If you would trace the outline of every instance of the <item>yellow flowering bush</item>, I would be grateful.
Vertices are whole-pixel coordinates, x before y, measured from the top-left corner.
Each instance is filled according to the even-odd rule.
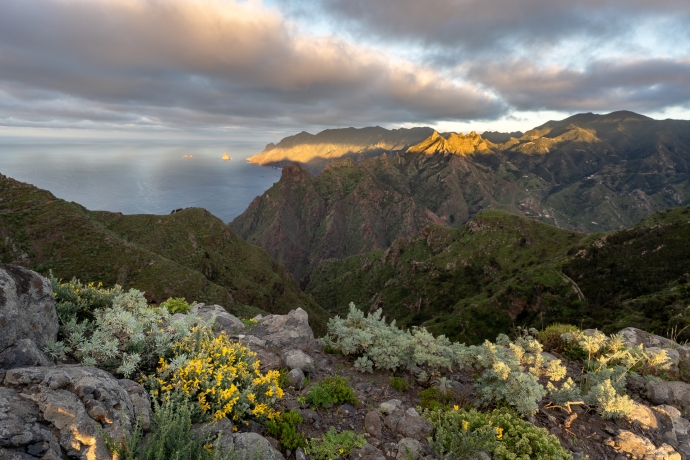
[[[283,390],[278,386],[279,372],[274,370],[261,375],[256,354],[240,344],[231,341],[224,333],[217,336],[207,326],[193,327],[190,335],[175,343],[172,347],[175,357],[168,360],[161,358],[156,374],[146,379],[154,396],[166,398],[180,397],[197,403],[195,419],[200,420],[211,418],[219,419],[227,417],[234,421],[239,421],[249,418],[260,420],[272,419],[279,414],[270,406],[283,396]]]

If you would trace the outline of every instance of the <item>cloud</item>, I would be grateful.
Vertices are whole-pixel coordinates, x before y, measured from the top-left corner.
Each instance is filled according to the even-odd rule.
[[[520,110],[609,111],[627,109],[642,111],[655,111],[674,106],[690,106],[690,57],[674,59],[663,58],[641,59],[595,60],[582,70],[559,66],[540,66],[528,60],[516,59],[510,62],[501,61],[475,62],[468,66],[467,75],[473,80],[479,82],[500,94],[508,104]]]
[[[538,49],[552,48],[565,41],[584,39],[588,42],[617,40],[619,46],[623,44],[622,36],[633,37],[645,28],[652,32],[674,36],[680,33],[688,37],[687,24],[690,17],[690,3],[685,0],[612,0],[604,2],[600,0],[525,0],[515,1],[493,0],[320,0],[319,14],[325,14],[362,36],[374,36],[384,40],[415,42],[444,56],[460,58],[489,51],[513,53],[519,48]],[[308,15],[313,9],[292,7],[296,15]]]
[[[450,74],[407,60],[390,58],[377,50],[328,35],[308,35],[275,10],[258,1],[180,0],[6,0],[0,3],[0,99],[0,124],[91,123],[118,124],[186,129],[229,125],[274,126],[333,125],[416,122],[432,120],[490,118],[504,111],[503,103],[476,84],[456,79]]]

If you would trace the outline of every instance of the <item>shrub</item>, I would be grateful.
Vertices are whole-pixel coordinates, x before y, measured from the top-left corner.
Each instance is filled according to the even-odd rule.
[[[390,386],[400,392],[403,392],[409,390],[410,386],[409,382],[403,378],[399,377],[395,376],[397,377],[392,377],[390,380]]]
[[[562,337],[563,334],[570,332],[579,331],[578,327],[567,324],[555,323],[548,326],[538,333],[538,339],[545,350],[554,351],[561,351],[567,344]]]
[[[425,409],[435,410],[442,409],[448,409],[453,404],[454,400],[450,394],[444,394],[440,392],[438,388],[432,387],[419,392],[420,402],[420,406]]]
[[[549,383],[547,387],[553,402],[560,405],[575,401],[582,401],[594,407],[606,418],[618,418],[629,414],[633,408],[633,402],[625,392],[628,373],[635,369],[648,373],[658,372],[669,367],[669,358],[664,350],[654,353],[647,352],[641,345],[633,348],[627,347],[622,336],[618,335],[607,336],[598,331],[589,334],[579,331],[563,333],[562,338],[568,344],[570,356],[580,356],[584,364],[584,373],[579,386],[569,378],[559,389]]]
[[[348,385],[346,380],[340,376],[327,376],[322,381],[315,384],[310,388],[307,396],[302,399],[303,402],[312,406],[329,407],[333,404],[343,403],[358,404],[359,400],[356,396],[353,391]]]
[[[301,424],[303,420],[299,412],[292,410],[275,417],[271,420],[266,421],[265,426],[268,433],[279,441],[284,448],[293,450],[299,447],[305,448],[307,444],[304,433],[297,431],[297,426]]]
[[[61,324],[66,324],[74,320],[78,322],[94,319],[93,313],[97,310],[112,307],[112,303],[114,298],[123,293],[121,287],[117,285],[112,288],[103,288],[102,283],[92,283],[85,284],[76,278],[72,278],[70,282],[63,283],[53,275],[51,270],[49,277],[55,299],[56,309]]]
[[[249,331],[253,331],[254,327],[258,324],[258,321],[254,319],[240,318],[240,320],[243,324]]]
[[[364,435],[357,435],[352,431],[346,430],[338,434],[335,428],[331,427],[320,439],[312,438],[304,452],[313,460],[330,460],[342,457],[347,457],[353,449],[362,447],[366,442]]]
[[[439,458],[468,459],[481,450],[487,450],[498,460],[561,460],[572,459],[571,453],[562,448],[557,438],[551,435],[547,431],[521,419],[509,410],[497,410],[487,413],[483,413],[472,410],[438,410],[436,411],[424,411],[423,416],[434,425],[435,433],[430,444]]]
[[[175,314],[179,313],[186,314],[191,310],[192,306],[183,298],[168,298],[165,302],[161,303],[160,308],[166,308],[170,314]]]
[[[343,319],[337,316],[328,321],[328,333],[322,340],[326,347],[339,350],[344,354],[358,356],[354,365],[358,370],[371,372],[375,366],[378,369],[396,370],[400,368],[411,369],[416,366],[426,366],[433,372],[438,372],[441,368],[451,369],[456,355],[461,346],[450,342],[445,336],[435,337],[423,328],[413,328],[412,332],[399,330],[393,321],[388,325],[382,317],[382,309],[366,316],[355,307],[354,303],[350,303],[350,308],[347,318]]]
[[[116,454],[120,460],[167,460],[171,459],[200,460],[234,460],[239,458],[233,451],[221,453],[219,449],[213,449],[219,440],[208,437],[204,439],[193,435],[191,428],[191,409],[187,404],[175,402],[169,400],[160,405],[154,402],[155,410],[151,433],[147,435],[146,443],[142,443],[143,433],[138,424],[132,435],[120,442],[116,442],[111,439],[106,439],[106,444],[112,453]]]
[[[211,418],[219,419],[226,416],[236,422],[250,417],[261,421],[273,418],[277,413],[269,406],[284,395],[278,384],[279,372],[270,371],[263,375],[259,371],[260,364],[255,353],[238,343],[231,342],[225,334],[215,335],[208,326],[199,326],[192,329],[192,333],[173,344],[172,349],[175,354],[173,359],[160,359],[157,375],[147,378],[147,384],[155,397],[168,395],[172,398],[181,398],[196,402],[192,416],[195,421]]]
[[[559,360],[547,362],[543,356],[541,344],[527,332],[512,342],[503,334],[498,336],[495,344],[487,341],[482,345],[466,347],[465,358],[468,365],[481,373],[476,381],[480,404],[489,404],[504,403],[512,407],[524,416],[532,415],[538,410],[538,402],[548,393],[539,382],[539,376],[546,376],[549,381],[558,381],[565,377],[566,370]]]
[[[83,364],[100,367],[128,378],[139,372],[149,372],[153,370],[159,358],[170,356],[172,352],[172,344],[188,335],[191,326],[204,323],[194,315],[174,320],[166,308],[153,308],[148,306],[142,292],[132,289],[127,292],[116,295],[112,300],[112,307],[92,310],[93,320],[86,320],[79,322],[75,316],[63,325],[64,341],[49,344],[45,351],[56,358],[64,354],[71,354]]]

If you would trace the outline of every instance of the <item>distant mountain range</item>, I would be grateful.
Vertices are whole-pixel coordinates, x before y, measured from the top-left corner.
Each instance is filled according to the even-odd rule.
[[[301,280],[322,260],[387,248],[399,237],[411,237],[430,224],[458,227],[484,210],[500,209],[577,232],[600,232],[625,228],[657,211],[690,204],[690,121],[656,120],[624,110],[606,115],[580,114],[558,121],[551,121],[525,133],[441,134],[427,128],[391,131],[379,128],[328,130],[316,135],[305,133],[287,138],[249,159],[259,164],[294,165],[284,168],[281,180],[251,204],[247,210],[230,224],[240,237],[263,248]]]

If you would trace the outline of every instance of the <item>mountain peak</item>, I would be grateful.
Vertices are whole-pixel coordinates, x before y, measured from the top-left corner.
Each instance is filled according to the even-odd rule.
[[[466,135],[459,133],[449,133],[447,139],[435,131],[430,136],[420,143],[409,148],[408,152],[429,154],[440,153],[448,153],[460,155],[466,155],[481,152],[485,152],[490,151],[493,144],[487,141],[474,131]]]

